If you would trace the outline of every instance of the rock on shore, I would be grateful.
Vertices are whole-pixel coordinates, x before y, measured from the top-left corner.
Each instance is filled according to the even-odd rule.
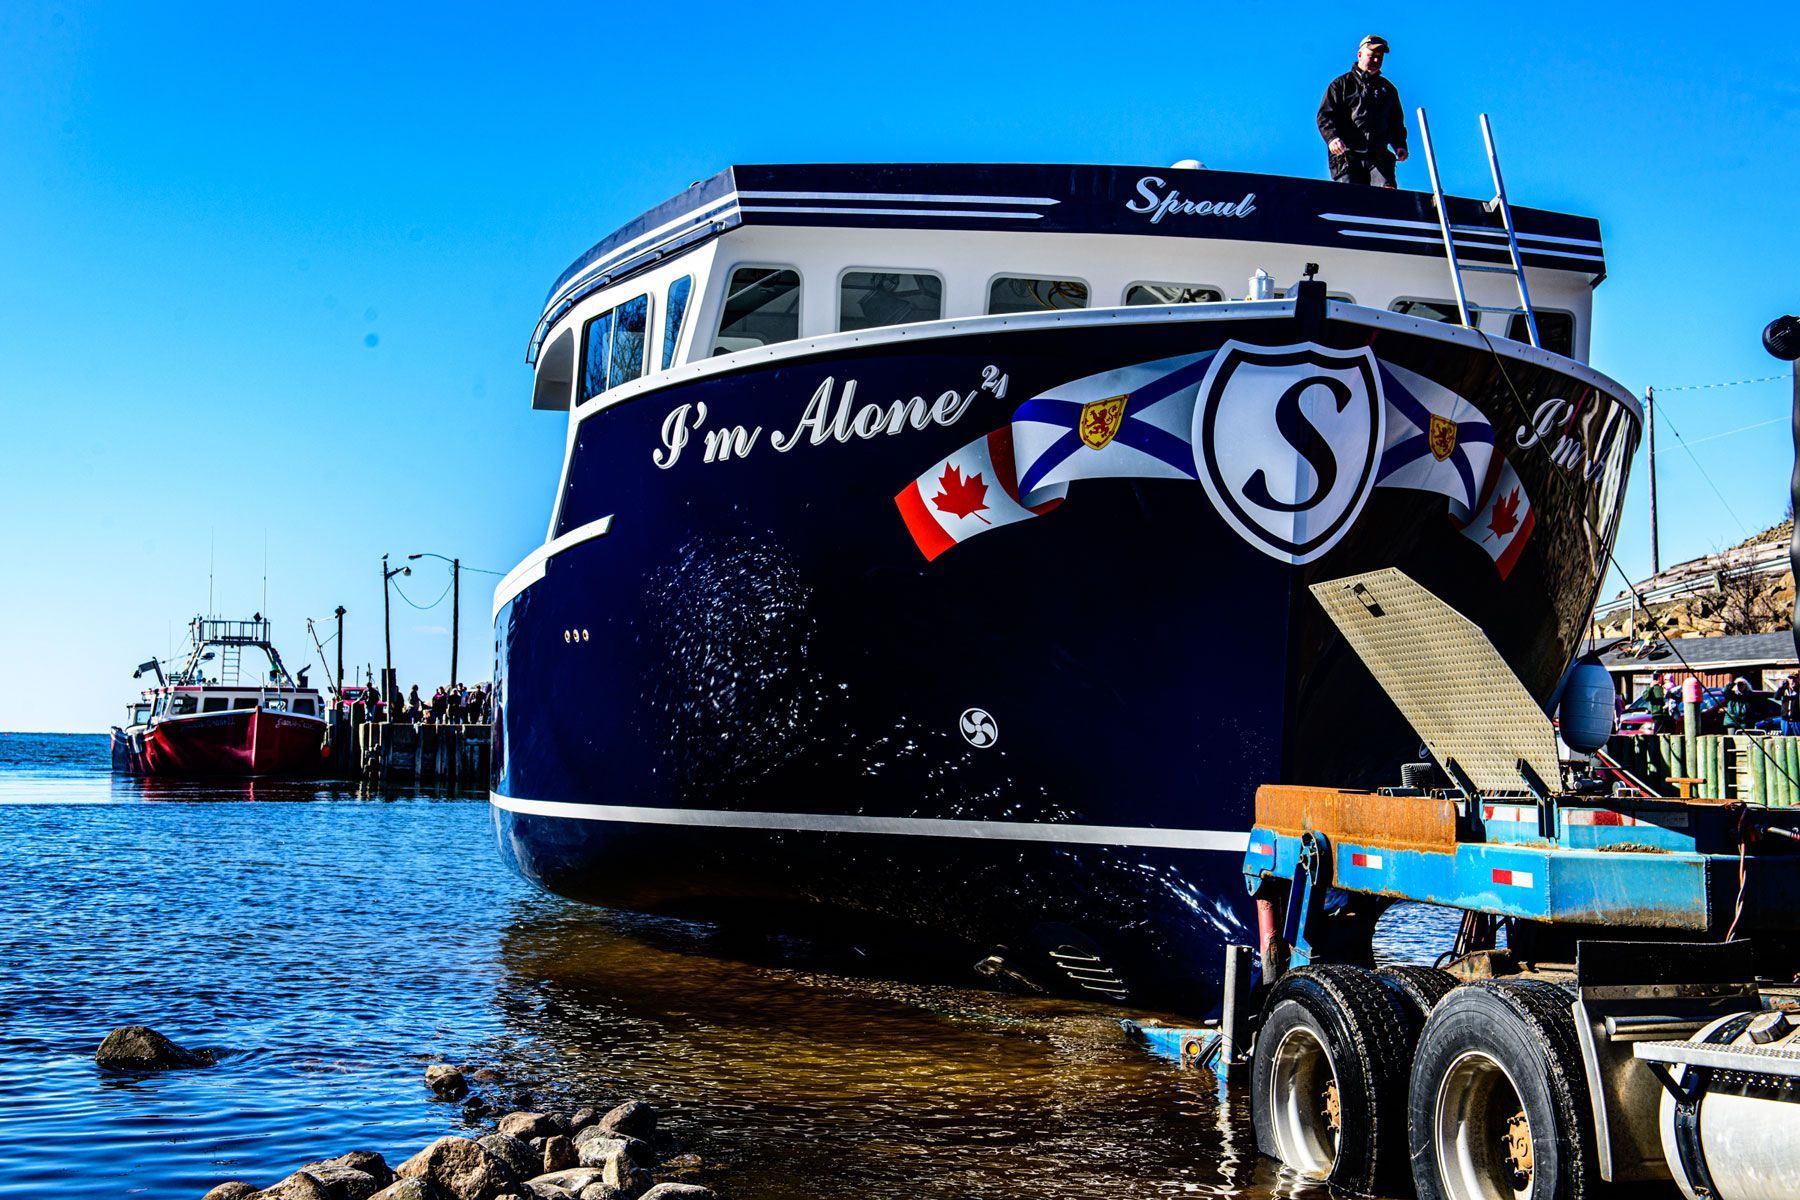
[[[521,1181],[518,1175],[506,1161],[479,1143],[462,1137],[446,1136],[399,1165],[395,1170],[397,1178],[421,1178],[457,1200],[498,1200],[502,1195],[516,1194]]]
[[[424,1079],[427,1085],[434,1093],[443,1098],[452,1100],[459,1099],[466,1095],[469,1089],[464,1075],[456,1067],[444,1064],[434,1064],[426,1068]]]
[[[129,1025],[115,1029],[102,1041],[95,1054],[95,1062],[104,1069],[122,1071],[162,1070],[213,1065],[214,1057],[209,1050],[188,1050],[146,1026]]]
[[[626,1101],[601,1116],[586,1108],[567,1118],[556,1114],[524,1111],[509,1113],[499,1121],[497,1130],[475,1138],[443,1136],[390,1171],[379,1153],[360,1151],[308,1164],[273,1186],[260,1190],[246,1182],[221,1183],[201,1200],[715,1200],[711,1190],[679,1179],[696,1175],[703,1164],[696,1154],[676,1154],[658,1169],[655,1145],[656,1111],[641,1101]]]

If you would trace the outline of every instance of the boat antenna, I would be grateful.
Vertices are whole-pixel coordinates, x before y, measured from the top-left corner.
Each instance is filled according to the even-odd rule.
[[[262,609],[265,613],[268,609],[267,597],[268,540],[266,526],[264,533],[262,589]]]
[[[214,585],[216,538],[216,526],[209,531],[209,557],[208,598],[207,611],[209,615],[216,615],[216,610],[214,604]]]

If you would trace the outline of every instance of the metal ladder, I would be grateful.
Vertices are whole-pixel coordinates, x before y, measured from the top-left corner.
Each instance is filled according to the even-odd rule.
[[[1534,347],[1542,346],[1519,247],[1515,225],[1506,194],[1488,116],[1484,113],[1479,117],[1495,189],[1495,197],[1484,205],[1485,212],[1500,212],[1511,266],[1461,262],[1458,256],[1457,235],[1491,235],[1499,231],[1487,226],[1455,225],[1451,223],[1433,149],[1425,109],[1421,106],[1416,113],[1452,283],[1462,323],[1466,327],[1475,327],[1471,315],[1482,312],[1524,316],[1530,343]],[[1463,277],[1465,272],[1508,274],[1515,278],[1520,298],[1520,307],[1510,308],[1471,304],[1468,300]],[[1485,241],[1468,243],[1464,249],[1496,249],[1500,248]]]

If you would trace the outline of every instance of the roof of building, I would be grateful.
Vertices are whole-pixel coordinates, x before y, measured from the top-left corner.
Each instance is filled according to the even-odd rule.
[[[1789,632],[1685,638],[1651,643],[1647,652],[1633,653],[1638,643],[1623,642],[1604,652],[1601,661],[1610,671],[1683,670],[1683,662],[1695,670],[1717,670],[1738,667],[1763,666],[1791,666],[1800,664],[1800,656],[1796,655],[1794,636]]]

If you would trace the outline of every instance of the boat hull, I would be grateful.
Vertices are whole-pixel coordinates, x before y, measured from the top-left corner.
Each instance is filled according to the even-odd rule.
[[[165,777],[298,775],[318,772],[323,766],[322,749],[327,724],[318,718],[254,709],[239,710],[163,720],[143,729],[112,731],[113,770],[126,774]]]
[[[976,323],[980,331],[832,349],[668,382],[587,416],[574,440],[556,532],[570,540],[496,611],[495,821],[501,849],[522,873],[558,893],[617,907],[768,922],[801,907],[847,928],[903,928],[1052,986],[1099,996],[1204,1009],[1216,1001],[1221,944],[1257,941],[1241,863],[1257,784],[1274,781],[1366,787],[1392,781],[1419,741],[1308,592],[1310,583],[1398,566],[1483,628],[1535,697],[1549,702],[1577,645],[1611,542],[1637,422],[1626,401],[1544,354],[1507,357],[1421,324],[1253,316],[1152,318],[1088,313],[1079,322]],[[1461,436],[1500,448],[1529,507],[1516,502],[1504,554],[1438,491],[1366,485],[1328,546],[1279,551],[1206,483],[1207,461],[1241,456],[1242,414],[1192,426],[1194,476],[1076,477],[1054,509],[933,550],[908,521],[906,491],[918,479],[926,512],[968,478],[934,473],[974,438],[1016,424],[1022,400],[1142,364],[1300,348],[1328,365],[1367,356],[1378,379],[1429,380],[1463,398]],[[944,417],[862,436],[854,415],[865,402],[957,396]],[[703,433],[758,429],[745,448],[706,458]],[[671,424],[704,406],[706,421],[682,447]],[[1275,483],[1305,492],[1320,474]]]

